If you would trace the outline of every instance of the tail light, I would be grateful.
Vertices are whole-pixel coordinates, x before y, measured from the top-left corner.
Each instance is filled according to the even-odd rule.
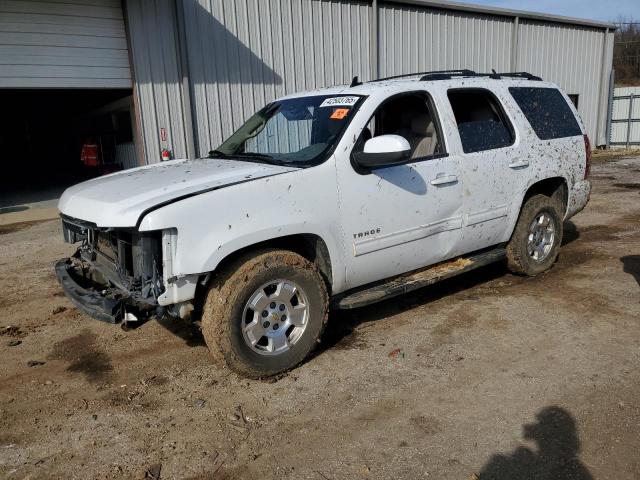
[[[592,152],[590,142],[588,135],[584,134],[585,152],[585,171],[584,178],[585,180],[589,177],[590,173],[592,156]]]

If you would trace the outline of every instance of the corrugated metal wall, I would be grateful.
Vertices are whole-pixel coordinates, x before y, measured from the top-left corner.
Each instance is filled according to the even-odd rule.
[[[465,68],[488,72],[494,67],[497,71],[509,71],[513,30],[513,20],[508,18],[405,5],[384,5],[380,9],[380,73],[382,77],[411,72]]]
[[[421,7],[413,5],[383,4],[380,10],[380,67],[381,77],[419,71],[468,68],[477,71],[527,71],[559,85],[568,93],[579,95],[579,110],[591,139],[598,139],[598,144],[604,143],[604,127],[606,107],[606,88],[601,79],[604,52],[605,64],[611,65],[613,33],[609,35],[604,51],[605,30],[575,25],[519,20],[517,44],[517,52],[513,51],[515,24],[514,18]]]
[[[519,27],[517,70],[529,71],[557,84],[564,89],[567,94],[579,94],[578,109],[592,142],[600,134],[599,144],[604,143],[604,119],[601,119],[602,126],[598,133],[599,108],[606,109],[606,94],[602,94],[605,103],[602,108],[601,93],[603,86],[601,82],[605,34],[602,30],[574,25],[542,23],[522,20]]]
[[[186,40],[195,128],[196,150],[200,155],[217,146],[252,114],[268,102],[287,93],[347,82],[356,74],[369,79],[371,53],[370,8],[367,2],[310,0],[196,0],[183,2]]]
[[[180,62],[178,36],[175,15],[175,0],[135,0],[127,3],[127,12],[128,26],[134,72],[138,114],[140,118],[140,130],[146,163],[160,162],[162,148],[167,148],[180,158],[188,156],[188,123],[184,117],[185,100],[182,85],[182,71]],[[163,129],[167,140],[161,139]]]
[[[0,88],[131,88],[131,79],[126,37],[120,0],[76,0],[72,2],[64,2],[53,0],[0,0]]]
[[[176,157],[186,156],[193,140],[192,155],[202,155],[216,146],[254,112],[272,99],[291,92],[348,82],[355,74],[365,80],[371,77],[374,57],[372,1],[295,0],[137,0],[127,2],[129,26],[147,161],[157,161],[161,145],[158,134],[160,128],[169,129],[168,145]],[[426,70],[469,68],[479,71],[502,71],[525,70],[557,83],[569,93],[579,94],[579,109],[589,133],[596,144],[604,144],[607,92],[613,43],[612,32],[605,43],[605,29],[545,21],[519,19],[506,15],[460,11],[453,8],[381,2],[379,6],[379,69],[382,76]],[[184,31],[176,30],[183,23]]]

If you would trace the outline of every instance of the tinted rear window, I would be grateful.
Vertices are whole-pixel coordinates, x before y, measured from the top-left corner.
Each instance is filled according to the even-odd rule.
[[[539,138],[545,140],[583,135],[573,112],[562,95],[556,88],[510,87],[509,90]]]
[[[448,95],[456,120],[464,153],[470,153],[502,148],[512,145],[514,141],[512,128],[496,98],[488,90],[478,89],[453,89],[448,91]]]

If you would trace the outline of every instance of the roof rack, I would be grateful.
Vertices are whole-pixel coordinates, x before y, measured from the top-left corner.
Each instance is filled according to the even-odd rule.
[[[442,80],[450,79],[455,76],[486,77],[493,79],[500,79],[503,77],[516,78],[520,78],[537,81],[542,81],[542,78],[531,74],[527,72],[512,72],[498,73],[494,70],[490,73],[478,73],[467,70],[456,72],[453,71],[449,72],[432,72],[424,74],[419,81]]]
[[[461,69],[457,70],[445,70],[421,72],[403,74],[372,80],[368,83],[392,80],[403,78],[420,76],[420,81],[446,80],[455,77],[488,77],[494,79],[501,79],[502,77],[519,78],[536,81],[542,81],[541,77],[533,75],[527,72],[510,72],[498,73],[494,70],[490,73],[480,73],[467,69]],[[356,77],[352,83],[359,84]]]
[[[381,78],[375,80],[371,80],[371,82],[376,82],[392,80],[402,78],[418,76],[423,76],[439,74],[446,75],[444,74],[451,75],[470,76],[477,75],[474,71],[466,69],[459,70],[449,70],[431,71],[411,73],[404,74]]]
[[[499,79],[500,77],[521,78],[536,81],[542,81],[541,77],[531,74],[527,72],[513,72],[497,73],[493,72],[492,76],[490,77]]]

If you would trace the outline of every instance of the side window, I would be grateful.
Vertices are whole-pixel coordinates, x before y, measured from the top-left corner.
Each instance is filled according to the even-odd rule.
[[[583,134],[573,112],[562,94],[556,88],[528,87],[510,87],[509,91],[527,119],[537,136],[542,140],[570,137]]]
[[[361,151],[364,147],[364,143],[369,139],[380,135],[393,134],[402,136],[408,141],[411,147],[411,159],[425,158],[444,153],[439,126],[428,96],[421,92],[413,92],[392,97],[380,105],[363,131],[353,151]]]
[[[453,89],[448,91],[448,97],[453,110],[458,128],[464,153],[469,153],[501,148],[512,145],[514,141],[513,129],[494,95],[487,90],[479,89]]]

